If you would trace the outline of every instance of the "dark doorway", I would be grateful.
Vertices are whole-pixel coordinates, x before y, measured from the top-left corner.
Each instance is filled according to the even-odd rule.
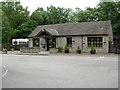
[[[114,43],[115,42],[109,41],[109,42],[109,53],[114,53],[114,48],[115,50]]]
[[[46,38],[46,41],[47,51],[49,51],[49,42],[50,38]]]

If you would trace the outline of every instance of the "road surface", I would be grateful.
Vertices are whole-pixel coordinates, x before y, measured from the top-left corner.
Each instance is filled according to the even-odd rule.
[[[7,54],[3,54],[3,63],[8,71],[3,77],[2,80],[2,87],[5,88],[118,88],[118,56],[114,54],[100,55],[83,55],[85,54],[77,55],[52,55],[48,56],[28,55],[21,55]]]

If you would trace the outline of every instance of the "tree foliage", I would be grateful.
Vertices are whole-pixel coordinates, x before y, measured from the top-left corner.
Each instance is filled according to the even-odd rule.
[[[2,12],[2,26],[3,36],[2,34],[3,39],[3,43],[9,44],[13,38],[26,38],[31,32],[33,30],[37,27],[37,25],[57,24],[62,23],[78,22],[82,22],[99,21],[106,21],[110,20],[111,21],[114,35],[120,35],[120,2],[103,2],[99,3],[96,7],[92,8],[88,7],[84,10],[79,9],[81,8],[76,8],[76,9],[73,13],[73,10],[69,8],[54,7],[54,6],[47,7],[47,10],[46,10],[41,7],[37,8],[30,16],[30,14],[27,7],[25,8],[23,8],[23,7],[20,3],[15,0],[12,0],[15,2],[11,2],[3,1],[2,4],[2,8],[0,8],[0,12]]]
[[[37,27],[37,23],[35,21],[29,20],[28,21],[24,23],[14,30],[14,33],[13,31],[12,37],[17,39],[18,38],[24,38],[28,37],[28,36],[31,32],[33,30]]]
[[[16,28],[17,28],[21,25],[27,21],[28,21],[29,17],[29,11],[27,11],[27,8],[23,8],[21,4],[20,6],[20,2],[15,1],[13,2],[8,2],[4,1],[3,3],[2,1],[2,29],[3,33],[2,31],[3,35],[2,33],[2,39],[3,43],[10,44],[13,37],[12,36],[13,32],[15,32]]]
[[[111,21],[114,35],[120,35],[120,2],[102,2],[98,4],[96,8],[88,8],[84,11],[80,10],[81,11],[76,12],[75,17],[77,18],[77,22],[83,22],[98,21],[109,21],[107,20]]]
[[[62,23],[71,22],[71,20],[72,10],[68,8],[68,9],[57,7],[51,6],[46,8],[48,9],[46,10],[45,11],[42,7],[40,8],[39,8],[33,12],[30,18],[32,18],[30,19],[36,21],[38,25],[42,25],[45,24],[43,25],[48,24],[55,24]]]

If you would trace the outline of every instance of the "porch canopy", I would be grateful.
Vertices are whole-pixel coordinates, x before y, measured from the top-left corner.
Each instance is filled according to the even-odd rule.
[[[36,37],[38,37],[43,36],[41,37],[46,36],[58,36],[59,34],[56,29],[47,28],[46,30],[45,28],[40,30],[39,29],[39,34],[38,32],[34,33],[35,38]]]

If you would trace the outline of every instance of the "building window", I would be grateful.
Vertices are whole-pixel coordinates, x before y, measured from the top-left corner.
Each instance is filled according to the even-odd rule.
[[[93,46],[96,47],[103,47],[103,45],[102,40],[103,42],[102,37],[89,37],[87,38],[88,46],[88,47],[92,47],[91,46],[93,42]]]
[[[33,47],[39,47],[39,39],[33,39]]]
[[[72,47],[72,37],[68,37],[67,40],[67,45],[68,47]]]

